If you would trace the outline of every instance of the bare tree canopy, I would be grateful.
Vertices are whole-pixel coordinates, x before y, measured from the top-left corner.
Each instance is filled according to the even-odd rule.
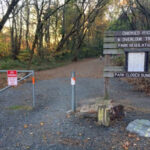
[[[103,39],[104,33],[106,29],[113,30],[146,30],[150,29],[150,0],[63,0],[5,0],[0,0],[0,14],[1,18],[0,25],[0,30],[5,29],[0,34],[0,57],[11,57],[11,59],[20,61],[25,60],[24,62],[29,64],[25,66],[31,67],[35,58],[41,61],[45,60],[49,62],[53,60],[68,59],[75,61],[81,58],[90,57],[94,57],[103,54]]]
[[[18,4],[19,0],[12,0],[10,4],[7,5],[9,5],[7,10],[5,14],[0,22],[0,32],[3,28],[3,27],[8,19],[10,14],[11,14],[15,6]]]

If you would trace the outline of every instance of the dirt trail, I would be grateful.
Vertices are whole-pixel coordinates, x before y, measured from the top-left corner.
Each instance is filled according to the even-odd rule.
[[[102,60],[101,62],[101,60],[97,58],[98,59],[87,59],[77,62],[72,63],[66,66],[61,67],[49,70],[36,72],[36,79],[39,80],[46,80],[56,78],[64,78],[69,77],[71,76],[71,72],[74,71],[76,72],[77,77],[81,77],[94,78],[99,78],[103,76],[103,67],[104,65]]]

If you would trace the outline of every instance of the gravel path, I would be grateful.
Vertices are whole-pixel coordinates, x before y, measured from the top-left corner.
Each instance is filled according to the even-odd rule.
[[[35,110],[27,110],[28,106],[26,109],[11,109],[15,106],[19,105],[23,105],[32,106],[32,90],[31,83],[26,83],[16,88],[9,89],[0,95],[0,111],[1,109],[0,118],[0,150],[23,150],[27,149],[32,150],[80,150],[84,149],[91,150],[109,150],[113,149],[116,150],[120,150],[124,149],[124,146],[128,141],[129,145],[129,149],[134,150],[138,149],[141,150],[149,150],[150,144],[150,139],[139,137],[135,135],[131,136],[125,131],[125,129],[128,123],[133,120],[139,118],[149,119],[150,112],[145,112],[130,110],[127,111],[127,116],[121,121],[115,122],[108,128],[100,127],[96,124],[96,120],[90,119],[84,119],[72,116],[66,115],[66,112],[71,109],[70,101],[71,97],[70,78],[67,77],[63,78],[57,78],[49,80],[41,80],[36,83],[36,99],[37,101]],[[142,93],[135,91],[133,87],[125,82],[117,79],[112,79],[110,83],[110,95],[113,100],[128,105],[141,109],[141,105],[144,110],[149,109],[150,104],[149,97]],[[77,78],[77,100],[78,106],[90,102],[90,98],[103,97],[103,86],[104,82],[102,78],[94,78],[87,77],[83,78]],[[94,61],[97,62],[97,59]]]

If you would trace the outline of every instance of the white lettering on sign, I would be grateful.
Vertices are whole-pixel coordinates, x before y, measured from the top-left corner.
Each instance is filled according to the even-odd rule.
[[[142,37],[131,37],[125,38],[126,37],[122,38],[123,43],[124,42],[137,41],[142,41]]]
[[[15,70],[8,70],[7,73],[7,78],[9,87],[10,86],[17,86],[17,71]]]
[[[150,30],[146,30],[148,31],[119,31],[115,32],[115,36],[127,36],[125,37],[130,36],[149,36],[150,34]]]
[[[150,37],[146,36],[148,37],[119,37],[115,38],[115,41],[120,42],[145,42],[150,41]]]
[[[117,78],[127,77],[132,78],[141,78],[139,77],[146,78],[150,78],[150,73],[138,73],[140,72],[136,73],[128,73],[116,72],[115,74],[114,72],[114,77]]]
[[[119,48],[150,48],[150,43],[118,43],[117,46]],[[142,50],[141,49],[141,51],[142,51]]]
[[[132,35],[140,35],[140,31],[123,31],[122,34],[123,36]]]
[[[142,35],[150,35],[150,31],[142,31]]]
[[[72,77],[71,80],[71,85],[75,85],[76,84],[76,80],[75,77]]]
[[[141,74],[141,77],[150,78],[150,74],[146,73],[148,74]]]

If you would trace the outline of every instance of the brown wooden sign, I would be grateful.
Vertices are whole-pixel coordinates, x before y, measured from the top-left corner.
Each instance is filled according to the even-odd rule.
[[[117,43],[117,47],[120,48],[150,48],[150,31],[117,31],[117,33],[116,31],[114,35],[115,37],[115,42]]]
[[[150,30],[147,31],[109,31],[105,32],[104,43],[103,47],[104,51],[103,52],[105,56],[106,54],[106,62],[110,62],[110,60],[109,60],[111,55],[124,55],[126,59],[125,58],[125,62],[124,66],[111,66],[111,64],[109,63],[105,65],[104,72],[104,77],[109,78],[114,77],[115,74],[115,77],[150,77],[150,74],[146,72],[150,72],[150,70],[148,64],[150,48]],[[138,64],[140,61],[140,65]],[[131,73],[132,71],[133,73],[133,74]]]
[[[119,48],[150,48],[150,43],[118,43],[117,46]]]
[[[150,36],[150,30],[146,30],[148,31],[119,31],[115,32],[115,35],[113,36]]]
[[[105,37],[104,38],[103,53],[105,56],[104,79],[105,77],[104,81],[105,87],[104,85],[105,96],[103,97],[108,98],[109,96],[109,78],[150,78],[150,70],[148,60],[149,60],[150,46],[150,30],[148,31],[108,31],[104,33]],[[125,57],[125,62],[123,66],[112,66],[111,56],[113,55],[117,55],[118,56],[113,58],[116,58],[121,55],[123,56],[121,57]]]
[[[148,36],[144,37],[116,37],[115,40],[117,42],[145,42],[150,41],[150,37]]]
[[[143,78],[141,77],[146,78],[150,78],[150,73],[132,73],[134,72],[131,73],[127,72],[129,73],[117,72],[115,74],[114,72],[114,77],[117,78],[121,78],[125,77],[132,78]]]

